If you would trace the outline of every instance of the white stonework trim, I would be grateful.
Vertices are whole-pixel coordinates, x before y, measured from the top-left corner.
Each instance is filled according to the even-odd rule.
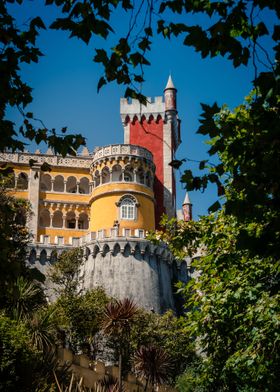
[[[129,122],[125,125],[124,121],[123,123],[124,131],[124,142],[125,144],[129,144],[130,142],[130,122]]]
[[[40,170],[40,165],[35,164],[37,165],[34,165],[30,168],[29,181],[28,195],[28,199],[31,205],[32,210],[32,214],[30,218],[29,217],[28,227],[30,231],[33,236],[33,242],[37,242],[38,227],[39,219],[39,205],[40,179],[41,175]]]
[[[147,96],[147,105],[141,104],[137,99],[133,99],[130,101],[126,98],[121,98],[120,103],[120,112],[123,123],[127,115],[133,118],[134,115],[142,116],[143,115],[147,116],[152,115],[157,116],[159,113],[164,119],[165,105],[164,100],[162,96],[152,98]]]
[[[38,153],[33,154],[31,153],[0,153],[0,162],[6,162],[29,165],[29,162],[31,159],[36,161],[37,164],[42,164],[46,162],[51,165],[64,167],[81,168],[88,168],[89,170],[92,160],[92,156],[74,156],[76,157],[69,156],[64,157],[66,158],[61,157],[63,156],[49,155]]]
[[[131,229],[125,228],[123,228],[122,231],[122,235],[125,237],[130,237],[131,235]]]
[[[164,179],[163,183],[164,187],[164,196],[163,194],[164,202],[164,206],[166,210],[166,214],[171,218],[175,215],[175,213],[172,201],[173,199],[172,178],[172,174],[173,168],[168,164],[173,160],[172,150],[171,145],[172,147],[172,125],[171,121],[169,121],[163,125],[163,137],[164,141],[163,146],[163,169]]]
[[[135,236],[141,238],[145,238],[145,230],[141,229],[135,229]]]

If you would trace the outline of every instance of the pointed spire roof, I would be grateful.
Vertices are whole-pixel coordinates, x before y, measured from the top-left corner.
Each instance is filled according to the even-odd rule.
[[[190,200],[188,192],[186,192],[185,198],[183,204],[183,205],[188,204],[192,204]]]
[[[173,89],[177,90],[176,89],[174,85],[173,81],[171,77],[171,75],[169,75],[169,76],[166,87],[165,86],[165,90],[168,89]]]

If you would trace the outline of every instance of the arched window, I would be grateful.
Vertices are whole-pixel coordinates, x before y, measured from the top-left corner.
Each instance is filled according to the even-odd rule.
[[[36,262],[36,253],[35,249],[32,249],[29,256],[29,261],[32,265],[33,264]]]
[[[43,191],[51,191],[51,176],[48,174],[44,174],[41,178],[40,189]]]
[[[79,189],[79,193],[82,194],[88,194],[89,192],[89,179],[85,177],[84,177],[80,179]]]
[[[128,182],[132,182],[134,177],[133,168],[128,166],[128,167],[125,168],[124,173],[124,181]]]
[[[120,165],[114,165],[112,168],[112,181],[116,182],[121,180],[122,174],[122,169]]]
[[[49,227],[50,225],[50,214],[49,210],[45,209],[40,212],[39,225],[42,227]]]
[[[136,220],[137,216],[137,208],[139,205],[136,199],[131,195],[123,195],[117,204],[118,208],[119,206],[120,211],[119,215],[121,220]]]
[[[64,192],[64,180],[63,176],[59,175],[57,175],[54,180],[53,190],[56,192]]]
[[[88,215],[85,213],[81,213],[79,216],[78,224],[78,228],[81,229],[88,229]]]
[[[137,181],[138,183],[143,184],[144,184],[144,181],[145,177],[144,172],[142,168],[139,168],[137,172],[137,177],[136,175]]]
[[[96,170],[94,174],[95,186],[99,186],[100,184],[100,174],[98,170]]]
[[[102,170],[101,174],[102,178],[102,184],[108,183],[110,180],[110,173],[108,167],[104,167]]]
[[[45,249],[43,249],[40,254],[40,260],[39,258],[40,264],[46,264],[47,260],[47,253]]]
[[[26,173],[20,173],[17,180],[17,188],[23,190],[29,189],[28,188],[28,177]]]
[[[73,211],[68,211],[66,217],[66,227],[68,228],[75,229],[76,225],[76,221],[75,214]]]
[[[148,187],[152,187],[152,177],[150,172],[148,171],[146,174],[146,184]]]
[[[55,211],[53,216],[52,223],[53,227],[60,228],[64,227],[63,226],[63,215],[61,211],[60,210],[56,210],[58,211]]]
[[[71,176],[67,178],[66,187],[66,192],[71,193],[77,193],[77,182],[75,177],[73,176]]]

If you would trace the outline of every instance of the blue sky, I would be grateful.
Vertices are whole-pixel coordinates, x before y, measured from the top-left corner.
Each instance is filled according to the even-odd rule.
[[[123,142],[123,132],[119,112],[119,100],[124,95],[125,87],[114,84],[105,86],[97,93],[97,83],[102,73],[102,67],[92,61],[96,48],[112,46],[112,41],[105,42],[100,39],[90,41],[88,46],[78,39],[69,39],[66,32],[43,31],[37,43],[44,55],[38,64],[25,65],[22,70],[23,79],[33,87],[34,100],[28,109],[44,122],[47,127],[54,128],[68,127],[69,131],[81,133],[87,138],[87,146],[91,152],[96,146]],[[250,90],[254,72],[251,65],[234,69],[231,63],[224,58],[203,59],[191,48],[182,46],[181,39],[170,41],[155,37],[152,52],[147,56],[152,65],[145,68],[145,82],[143,86],[143,93],[148,96],[162,96],[170,71],[178,92],[177,99],[179,116],[182,121],[181,133],[182,143],[176,154],[177,159],[187,158],[193,160],[207,159],[207,150],[206,139],[196,134],[199,124],[200,102],[211,104],[216,101],[221,105],[226,103],[231,108],[241,103]],[[23,6],[10,6],[19,24],[34,16],[40,15],[48,24],[59,13],[54,8],[43,6],[43,2],[38,0],[34,1],[27,0]],[[207,213],[207,209],[216,199],[215,189],[209,189],[204,193],[192,192],[190,196],[193,204],[194,218]],[[128,22],[117,12],[112,20],[116,33],[126,32]],[[177,204],[179,209],[184,197],[185,191],[179,181],[180,173],[178,173],[177,190]],[[16,122],[20,122],[20,115],[14,111],[10,111],[6,114]],[[188,161],[181,169],[194,168],[194,163]],[[28,146],[29,151],[34,151],[34,146]],[[47,149],[41,147],[42,152]]]

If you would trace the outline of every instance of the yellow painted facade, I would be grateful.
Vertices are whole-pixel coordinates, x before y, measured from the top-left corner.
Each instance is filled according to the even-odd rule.
[[[102,228],[106,230],[113,227],[115,221],[118,221],[120,229],[126,228],[134,230],[137,229],[142,229],[146,231],[153,230],[155,226],[154,207],[154,201],[153,192],[140,184],[124,183],[113,183],[102,185],[94,190],[91,201],[91,220],[90,227],[91,231],[97,231]],[[120,212],[120,208],[117,204],[123,195],[133,195],[137,201],[137,209],[135,219],[131,220],[127,219],[121,219]]]
[[[26,153],[6,154],[7,159],[14,169],[14,177],[11,182],[10,191],[16,197],[23,198],[30,201],[33,211],[30,227],[34,237],[34,242],[52,245],[79,245],[79,238],[103,231],[105,237],[110,237],[114,228],[114,235],[138,235],[140,230],[142,234],[155,228],[153,181],[155,168],[153,163],[151,154],[145,149],[137,146],[125,145],[111,145],[103,148],[92,155],[86,154],[75,157],[58,157],[51,154],[34,154]],[[41,166],[45,161],[52,167],[49,172],[41,171]],[[34,166],[29,166],[29,160],[37,161]],[[103,154],[107,154],[105,159]]]

